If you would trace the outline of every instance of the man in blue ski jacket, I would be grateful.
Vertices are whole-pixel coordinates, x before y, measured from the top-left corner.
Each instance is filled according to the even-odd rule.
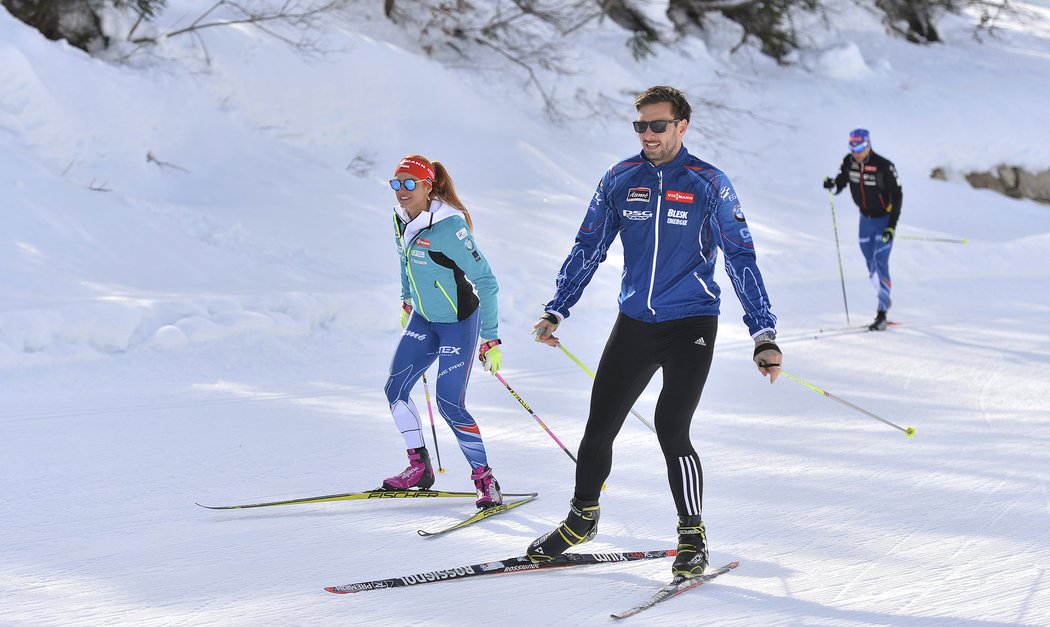
[[[779,373],[782,354],[774,342],[776,321],[757,265],[753,241],[736,193],[724,172],[690,154],[681,142],[690,125],[691,107],[682,93],[673,87],[657,86],[644,91],[636,100],[637,119],[633,124],[643,151],[612,166],[601,178],[573,246],[558,275],[555,294],[534,329],[537,341],[558,346],[553,331],[570,313],[616,237],[620,237],[625,255],[617,318],[597,369],[585,432],[579,448],[575,490],[568,515],[558,528],[532,542],[526,554],[534,563],[552,559],[570,547],[594,538],[597,528],[600,490],[611,470],[613,442],[628,413],[657,370],[663,369],[663,386],[656,409],[655,424],[679,518],[679,546],[672,574],[681,578],[701,576],[708,563],[708,548],[702,514],[702,474],[700,460],[690,441],[689,428],[712,362],[721,294],[713,276],[719,249],[724,253],[726,271],[745,313],[743,318],[755,343],[753,357],[761,373],[774,381]]]

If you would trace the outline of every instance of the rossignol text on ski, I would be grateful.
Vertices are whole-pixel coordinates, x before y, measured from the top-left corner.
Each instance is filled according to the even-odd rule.
[[[660,558],[676,555],[677,550],[665,550],[629,552],[590,553],[565,553],[547,562],[533,563],[523,556],[453,568],[430,571],[389,578],[325,587],[326,591],[339,594],[357,593],[357,592],[405,587],[442,581],[490,575],[532,571],[588,565],[621,563]]]

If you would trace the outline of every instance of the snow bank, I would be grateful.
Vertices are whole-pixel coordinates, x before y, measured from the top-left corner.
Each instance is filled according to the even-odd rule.
[[[802,66],[811,72],[831,78],[846,81],[861,81],[867,79],[874,71],[865,60],[860,48],[854,42],[844,42],[824,49],[802,51],[799,55],[799,59]],[[880,65],[880,71],[884,73],[891,72],[888,62],[883,61]]]

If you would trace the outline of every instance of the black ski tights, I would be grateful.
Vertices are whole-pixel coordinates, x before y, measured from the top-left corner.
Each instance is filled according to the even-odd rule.
[[[663,369],[663,386],[657,402],[654,423],[667,468],[669,482],[679,515],[701,515],[703,485],[701,464],[689,438],[690,423],[701,396],[711,364],[717,329],[717,316],[701,316],[656,323],[641,322],[620,314],[609,337],[597,371],[591,395],[590,412],[578,453],[575,494],[580,501],[596,501],[611,470],[613,442],[631,408],[658,369]]]

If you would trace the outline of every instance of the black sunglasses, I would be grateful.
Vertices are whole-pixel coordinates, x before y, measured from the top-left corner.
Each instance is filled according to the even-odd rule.
[[[662,133],[666,131],[668,124],[676,123],[682,120],[680,119],[675,119],[671,120],[637,121],[633,121],[634,130],[638,133],[644,133],[650,127],[654,133]]]
[[[390,187],[395,191],[399,191],[403,185],[405,189],[409,191],[414,191],[419,183],[422,182],[415,179],[406,179],[403,181],[396,179],[391,179],[389,182]]]

